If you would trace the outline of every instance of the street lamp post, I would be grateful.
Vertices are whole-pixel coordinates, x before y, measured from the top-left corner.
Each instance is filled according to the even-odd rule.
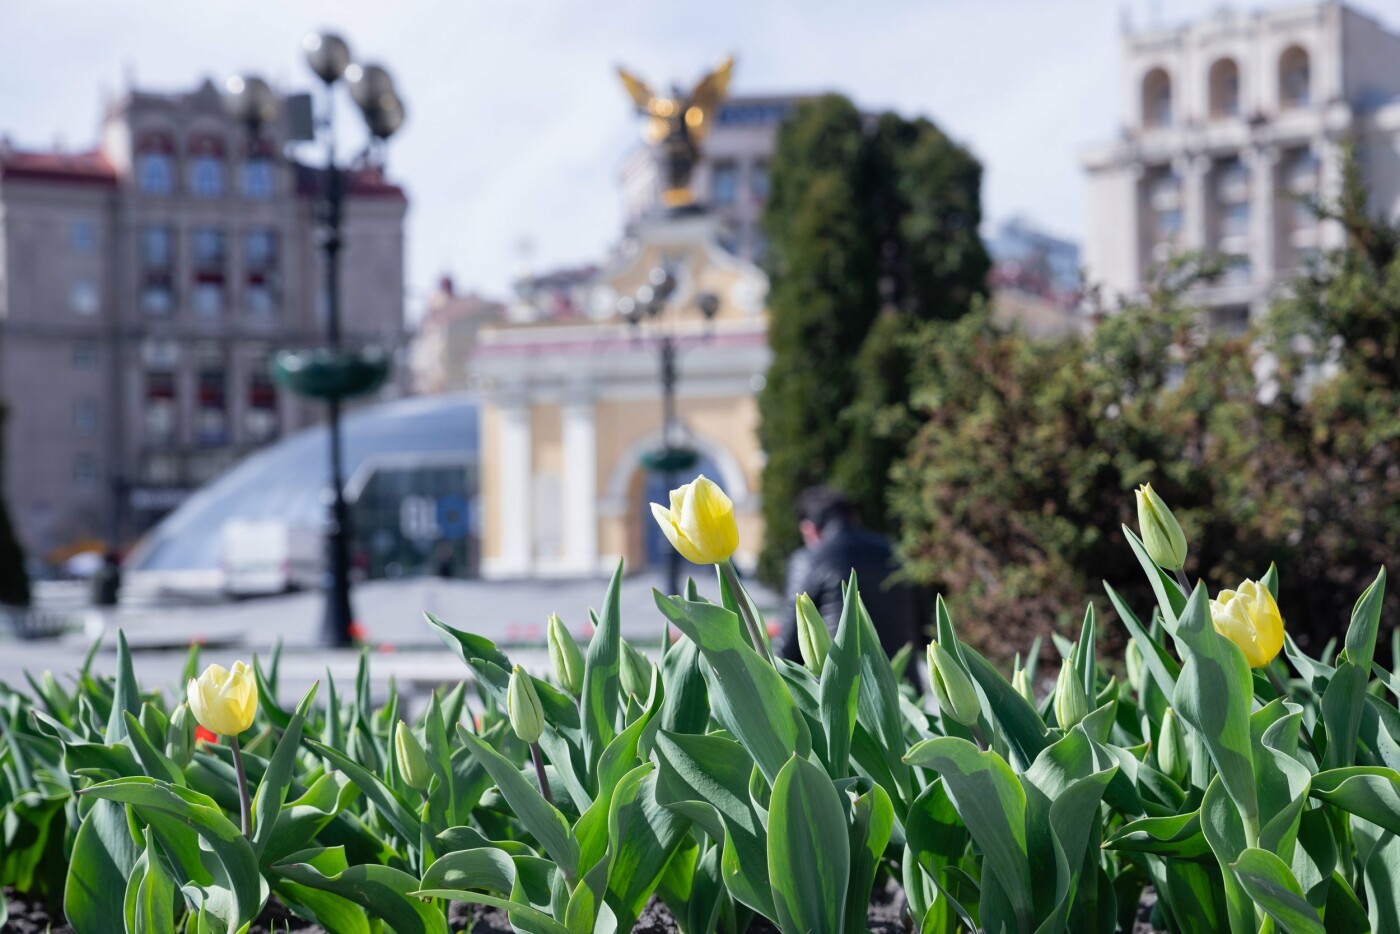
[[[325,346],[317,350],[279,353],[273,374],[296,394],[325,401],[327,408],[330,468],[326,533],[325,605],[320,640],[325,646],[342,647],[352,644],[353,613],[350,595],[349,513],[344,494],[341,412],[343,400],[375,390],[387,377],[387,359],[379,352],[348,352],[343,349],[340,321],[340,266],[344,196],[343,176],[336,155],[334,125],[335,85],[345,82],[374,140],[385,141],[404,123],[404,109],[388,72],[377,64],[354,64],[346,41],[332,33],[308,34],[303,43],[308,65],[324,84],[322,114],[317,126],[323,136],[325,157],[321,203],[318,210],[318,243],[323,255],[325,331]],[[276,116],[277,99],[264,82],[257,78],[235,77],[226,82],[228,108],[254,128]]]
[[[661,474],[667,489],[675,489],[679,472],[693,467],[699,461],[698,453],[685,442],[683,428],[676,414],[677,358],[678,341],[672,328],[661,325],[657,339],[660,381],[662,392],[662,417],[661,446],[642,455],[644,467]],[[657,267],[650,272],[647,283],[638,289],[635,296],[622,299],[620,309],[624,318],[639,331],[643,321],[649,319],[661,320],[676,289],[676,280],[672,273],[663,267]],[[680,592],[681,559],[678,550],[668,548],[667,593],[676,594]],[[707,323],[713,319],[719,308],[719,297],[706,291],[697,295],[695,303]]]

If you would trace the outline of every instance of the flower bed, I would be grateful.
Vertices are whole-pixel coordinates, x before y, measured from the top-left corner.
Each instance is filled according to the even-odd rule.
[[[448,932],[457,902],[504,913],[514,930],[554,934],[661,928],[663,907],[682,932],[866,931],[874,892],[885,921],[921,931],[1134,931],[1145,903],[1156,928],[1186,932],[1396,930],[1400,867],[1400,677],[1374,664],[1385,573],[1360,597],[1339,652],[1307,657],[1284,635],[1274,571],[1214,599],[1179,576],[1186,544],[1161,500],[1140,499],[1144,540],[1125,530],[1158,601],[1137,609],[1108,594],[1132,642],[1124,681],[1095,656],[1101,622],[1091,609],[1076,640],[1054,639],[1061,660],[1053,692],[1039,696],[1038,646],[1007,676],[960,640],[940,600],[925,699],[902,677],[911,653],[887,660],[852,579],[834,637],[808,603],[798,607],[804,665],[774,659],[752,604],[727,561],[737,542],[729,500],[704,479],[678,491],[657,519],[688,558],[717,564],[721,602],[657,593],[657,611],[670,635],[658,665],[620,639],[617,569],[583,651],[559,622],[550,622],[551,678],[525,672],[492,642],[429,616],[426,622],[462,661],[471,680],[436,693],[410,723],[398,695],[372,705],[366,659],[354,685],[308,685],[294,710],[279,706],[278,657],[198,672],[192,652],[181,701],[140,687],[123,639],[115,679],[95,679],[84,663],[70,688],[49,677],[31,679],[26,691],[0,686],[0,883],[63,914],[77,933],[246,930],[275,905],[333,932]]]

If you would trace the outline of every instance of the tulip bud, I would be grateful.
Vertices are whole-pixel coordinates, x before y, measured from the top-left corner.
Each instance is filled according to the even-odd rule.
[[[1143,656],[1135,640],[1128,642],[1125,652],[1125,662],[1128,681],[1134,690],[1139,692],[1143,689],[1145,672],[1145,664]]]
[[[802,593],[796,597],[796,625],[799,651],[804,664],[813,675],[820,677],[833,642],[830,632],[821,614],[807,593]]]
[[[1184,730],[1173,708],[1168,706],[1165,710],[1157,742],[1157,760],[1161,771],[1176,782],[1180,783],[1186,775],[1189,760]]]
[[[1184,565],[1187,552],[1187,544],[1183,531],[1171,511],[1148,483],[1135,491],[1139,526],[1143,543],[1149,555],[1155,563],[1168,570],[1180,570]]]
[[[42,673],[41,680],[43,695],[46,699],[59,699],[63,697],[63,692],[54,675],[51,670],[46,670]]]
[[[1062,664],[1056,683],[1054,709],[1057,722],[1061,729],[1067,731],[1084,719],[1088,713],[1088,700],[1078,674],[1073,665],[1067,661]]]
[[[718,564],[729,559],[738,547],[738,534],[732,501],[717,484],[702,475],[670,492],[670,508],[653,503],[651,507],[654,518],[673,547],[685,558],[695,564]]]
[[[195,721],[187,703],[180,703],[171,715],[167,732],[166,753],[169,758],[182,768],[188,765],[192,759],[195,740]]]
[[[399,771],[409,785],[419,792],[427,792],[432,776],[432,772],[424,750],[405,722],[401,721],[397,725],[394,738],[395,754]]]
[[[631,694],[644,701],[650,693],[652,665],[647,657],[623,639],[621,643],[620,676],[621,686],[624,694]]]
[[[965,726],[972,726],[977,722],[980,712],[980,702],[970,679],[950,653],[935,641],[929,644],[927,651],[930,684],[941,712]]]
[[[197,721],[208,730],[219,735],[238,735],[250,727],[257,711],[258,697],[252,669],[237,660],[230,671],[213,663],[197,678],[190,681],[187,688],[189,706]]]
[[[1234,591],[1223,589],[1209,605],[1214,629],[1240,648],[1251,668],[1267,666],[1281,650],[1284,639],[1283,623],[1279,609],[1268,587],[1247,579]]]
[[[551,614],[548,620],[548,648],[555,678],[563,689],[576,697],[581,693],[585,663],[581,651],[566,627],[557,615]]]
[[[535,743],[543,732],[544,718],[540,701],[531,678],[518,663],[512,670],[507,689],[507,713],[512,729],[521,740],[527,743]]]
[[[1033,687],[1030,682],[1028,673],[1024,668],[1019,667],[1013,672],[1012,683],[1013,688],[1032,705],[1036,705],[1036,700]]]

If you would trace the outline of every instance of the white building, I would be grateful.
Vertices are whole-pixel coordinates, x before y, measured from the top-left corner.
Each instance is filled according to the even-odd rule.
[[[1261,12],[1224,11],[1186,26],[1125,34],[1121,77],[1123,125],[1119,140],[1093,148],[1084,161],[1089,177],[1089,225],[1085,256],[1089,282],[1102,286],[1106,300],[1139,294],[1150,281],[1154,267],[1178,250],[1202,250],[1225,259],[1227,272],[1201,295],[1216,325],[1236,329],[1265,306],[1279,284],[1317,252],[1340,245],[1343,233],[1331,223],[1318,224],[1304,202],[1310,197],[1330,198],[1340,190],[1344,145],[1351,140],[1371,193],[1373,212],[1400,217],[1400,38],[1376,20],[1335,1]]]

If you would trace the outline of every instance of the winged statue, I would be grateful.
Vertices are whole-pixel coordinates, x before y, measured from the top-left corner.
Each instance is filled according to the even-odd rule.
[[[663,203],[672,208],[684,208],[693,204],[694,196],[690,186],[692,173],[700,154],[700,146],[716,116],[729,84],[734,62],[732,55],[703,78],[687,93],[673,85],[671,96],[660,96],[647,84],[623,68],[618,68],[620,77],[639,114],[647,118],[643,130],[644,141],[658,149],[664,172]]]

